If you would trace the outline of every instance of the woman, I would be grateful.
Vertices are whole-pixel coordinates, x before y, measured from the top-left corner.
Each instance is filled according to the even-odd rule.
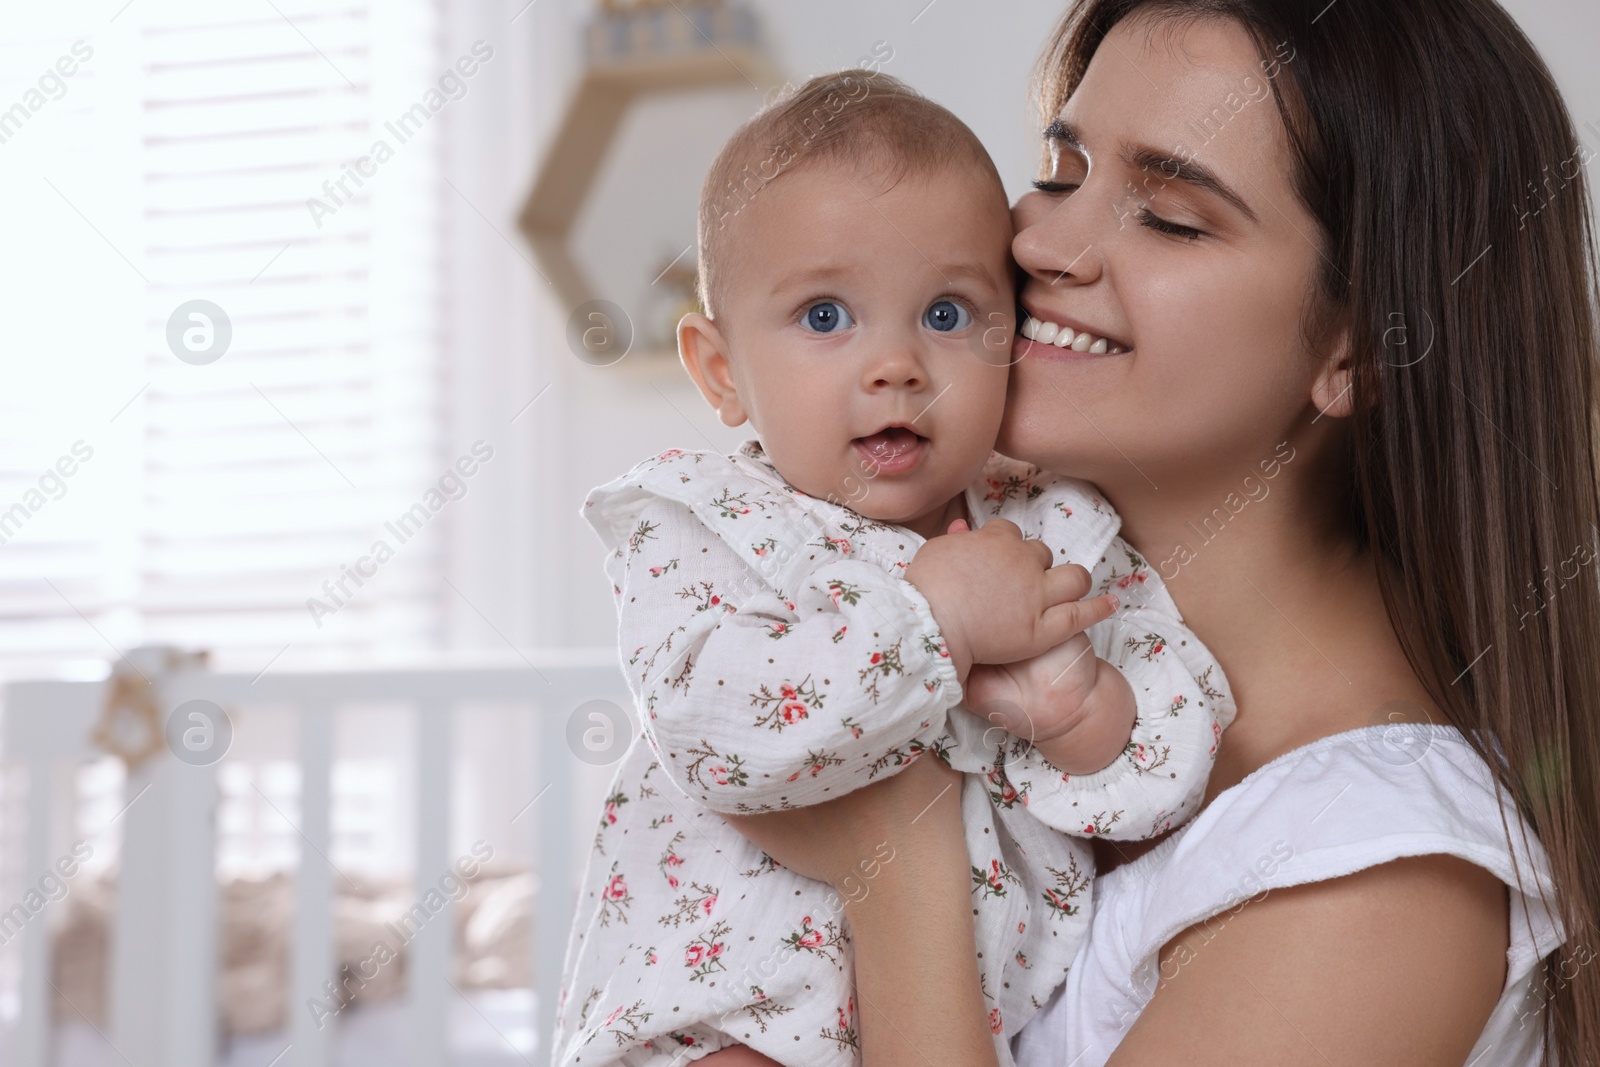
[[[1600,893],[1600,676],[1594,445],[1595,288],[1582,147],[1549,75],[1511,19],[1488,0],[1084,0],[1069,12],[1042,59],[1045,173],[1015,208],[1022,305],[1030,316],[1124,340],[1128,354],[1079,360],[1019,338],[1002,451],[1098,484],[1124,518],[1124,535],[1155,563],[1189,622],[1222,662],[1239,701],[1202,812],[1167,840],[1101,852],[1094,928],[1063,990],[1024,1030],[1016,1046],[1023,1064],[1582,1064],[1600,1051],[1600,970],[1587,966]],[[995,1062],[972,952],[969,882],[949,772],[925,760],[898,777],[823,806],[735,821],[778,861],[841,887],[854,936],[864,1059],[870,1064]],[[896,858],[873,864],[885,840]]]

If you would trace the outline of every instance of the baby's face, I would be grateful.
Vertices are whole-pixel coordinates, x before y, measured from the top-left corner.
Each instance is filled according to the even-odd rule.
[[[978,476],[995,442],[1005,401],[1015,309],[1009,251],[1012,229],[1003,191],[992,182],[953,165],[943,173],[907,175],[891,189],[848,166],[819,165],[783,177],[745,207],[729,251],[727,293],[718,312],[740,405],[758,432],[769,457],[788,482],[809,495],[846,504],[865,516],[912,527],[927,536],[950,500]]]

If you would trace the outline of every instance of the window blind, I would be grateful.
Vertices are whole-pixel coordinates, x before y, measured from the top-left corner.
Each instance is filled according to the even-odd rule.
[[[225,2],[131,5],[111,20],[74,25],[64,14],[40,15],[5,39],[1,109],[79,41],[92,52],[65,91],[19,125],[0,153],[22,144],[38,181],[12,176],[39,211],[6,252],[23,289],[80,289],[80,299],[17,319],[0,429],[0,665],[105,657],[138,642],[212,648],[224,662],[265,665],[290,648],[298,658],[388,655],[437,645],[442,551],[449,517],[434,514],[402,545],[386,530],[451,469],[442,451],[442,275],[440,119],[414,113],[402,144],[389,131],[446,68],[434,0],[344,4]],[[395,149],[374,173],[358,178],[380,138]],[[74,477],[46,475],[81,442]],[[357,565],[383,539],[393,551],[379,566]]]

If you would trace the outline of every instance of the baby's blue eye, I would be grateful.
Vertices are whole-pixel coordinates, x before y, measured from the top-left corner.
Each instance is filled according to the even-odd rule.
[[[802,320],[807,328],[815,332],[828,333],[854,325],[853,319],[841,304],[830,301],[824,301],[813,305],[807,310]]]
[[[952,301],[942,300],[932,305],[925,314],[923,323],[933,330],[947,332],[963,328],[971,323],[971,314],[966,308]]]

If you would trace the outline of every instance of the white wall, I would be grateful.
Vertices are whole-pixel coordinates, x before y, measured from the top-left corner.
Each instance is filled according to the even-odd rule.
[[[614,616],[597,539],[577,515],[585,490],[618,475],[643,457],[668,447],[732,449],[746,434],[722,428],[673,363],[637,353],[606,369],[583,365],[565,349],[563,316],[555,302],[540,294],[534,301],[532,384],[555,383],[536,409],[540,423],[528,445],[527,472],[543,489],[521,541],[509,550],[529,562],[505,593],[517,601],[517,633],[531,644],[609,644],[614,637]],[[805,3],[755,2],[783,75],[794,80],[857,63],[881,40],[895,52],[884,68],[953,110],[976,130],[993,155],[1014,197],[1033,174],[1035,136],[1026,87],[1032,63],[1064,5],[1060,0],[933,0],[809,0]],[[749,89],[657,100],[634,110],[575,233],[584,264],[603,296],[627,307],[641,306],[655,265],[693,242],[696,193],[704,171],[721,140],[759,103],[759,94]],[[1511,0],[1506,6],[1522,22],[1557,75],[1579,126],[1600,120],[1600,5],[1591,0]],[[536,144],[543,141],[578,68],[577,30],[592,8],[590,0],[542,0],[524,16],[538,68],[534,76]],[[1600,132],[1583,131],[1590,147],[1600,151]]]

